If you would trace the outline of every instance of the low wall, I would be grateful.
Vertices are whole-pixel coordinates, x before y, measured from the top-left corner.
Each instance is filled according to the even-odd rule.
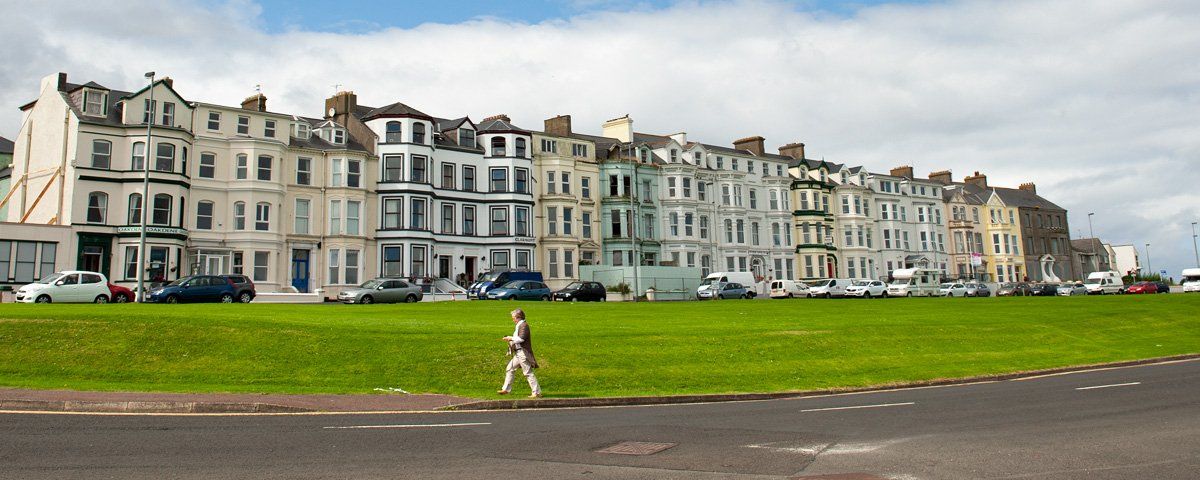
[[[324,303],[324,294],[321,290],[317,290],[312,293],[257,293],[252,303],[294,304],[315,303]]]

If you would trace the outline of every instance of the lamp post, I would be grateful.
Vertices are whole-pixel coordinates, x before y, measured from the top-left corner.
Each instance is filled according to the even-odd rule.
[[[1153,273],[1153,271],[1150,256],[1150,242],[1145,244],[1146,249],[1147,265],[1147,277]]]
[[[1191,223],[1193,234],[1193,241],[1194,251],[1196,262],[1197,268],[1200,268],[1200,248],[1197,247],[1197,222],[1193,222]]]
[[[1087,214],[1089,225],[1089,234],[1091,238],[1092,248],[1093,248],[1092,255],[1093,259],[1096,263],[1097,271],[1099,268],[1099,259],[1098,252],[1096,248],[1096,239],[1094,234],[1093,225],[1093,221],[1094,212],[1090,212]]]
[[[147,258],[146,251],[146,235],[148,211],[149,165],[152,137],[152,128],[155,110],[154,95],[155,72],[146,72],[145,76],[149,81],[149,107],[146,115],[147,119],[146,142],[143,154],[143,174],[142,197],[140,201],[140,226],[137,265],[137,287],[136,296],[139,303],[145,301],[145,291],[144,287],[145,277],[145,267]]]

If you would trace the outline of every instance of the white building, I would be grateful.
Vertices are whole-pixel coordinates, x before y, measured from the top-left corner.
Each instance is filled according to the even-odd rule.
[[[874,173],[868,175],[868,180],[874,188],[877,235],[879,245],[879,257],[876,264],[882,267],[878,276],[887,277],[894,269],[919,267],[937,269],[946,274],[948,264],[951,260],[946,250],[947,218],[944,213],[945,203],[942,194],[943,185],[936,181],[913,178],[911,166],[892,169],[889,175]]]

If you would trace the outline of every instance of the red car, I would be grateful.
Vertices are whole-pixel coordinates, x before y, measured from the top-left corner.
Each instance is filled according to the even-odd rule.
[[[134,298],[134,295],[131,289],[117,285],[112,283],[108,283],[108,287],[111,295],[112,302],[119,303],[125,303],[132,302]]]
[[[1129,294],[1154,294],[1158,293],[1158,286],[1152,282],[1139,282],[1127,288],[1126,293]]]

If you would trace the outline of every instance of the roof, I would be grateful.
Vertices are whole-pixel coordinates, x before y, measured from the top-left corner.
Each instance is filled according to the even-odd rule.
[[[309,138],[305,139],[293,137],[289,137],[289,146],[299,148],[304,148],[325,151],[343,151],[348,150],[369,153],[369,150],[350,135],[346,135],[347,144],[343,145],[336,145],[326,141],[318,135],[309,134]],[[308,123],[313,130],[327,123],[337,123],[330,120],[296,116],[296,119]]]
[[[385,106],[373,109],[361,114],[358,112],[363,108],[356,108],[355,115],[360,117],[364,121],[377,117],[390,116],[406,116],[423,118],[433,120],[431,116],[400,102],[396,102]]]
[[[443,132],[461,127],[464,123],[469,123],[474,126],[473,122],[470,121],[469,117],[464,117],[456,119],[447,119],[435,118],[435,122],[437,126],[437,130]]]
[[[1028,208],[1033,208],[1047,210],[1056,210],[1065,211],[1065,209],[1051,202],[1031,191],[1011,188],[988,187],[996,193],[1005,204],[1011,207]]]
[[[529,131],[516,126],[509,121],[502,118],[494,118],[485,119],[477,125],[478,131],[481,133],[492,132],[513,132],[527,134],[531,133]]]
[[[0,154],[9,154],[11,155],[14,151],[14,142],[3,137],[0,137]]]
[[[1085,253],[1092,254],[1096,253],[1097,249],[1104,253],[1105,250],[1103,241],[1097,238],[1082,238],[1080,239],[1074,239],[1070,241],[1071,246],[1073,250]]]
[[[965,203],[973,205],[982,205],[986,203],[985,197],[989,195],[987,191],[977,185],[971,184],[957,183],[943,186],[943,200],[950,201],[957,194],[961,193]]]

